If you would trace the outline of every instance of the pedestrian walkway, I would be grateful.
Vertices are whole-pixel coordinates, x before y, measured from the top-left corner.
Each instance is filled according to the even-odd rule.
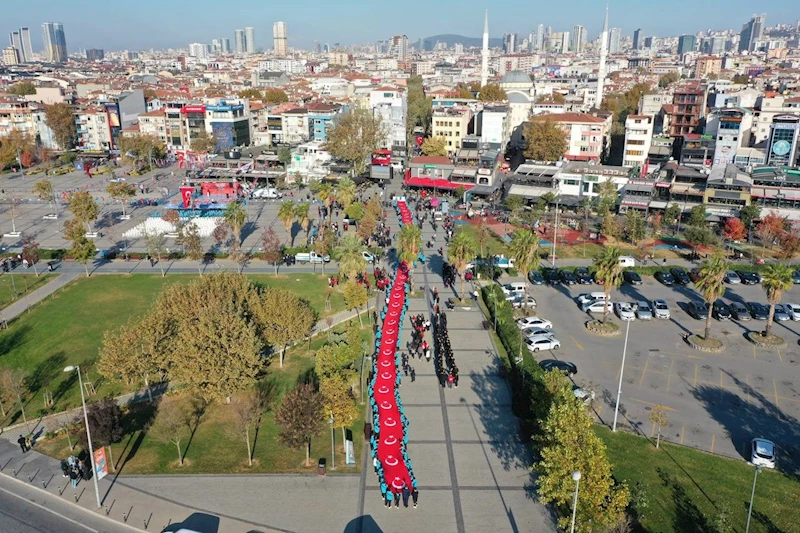
[[[71,271],[72,272],[59,273],[55,278],[48,282],[43,286],[17,300],[5,308],[0,313],[0,319],[5,320],[9,322],[16,318],[26,311],[31,307],[57,291],[79,277],[80,273]]]

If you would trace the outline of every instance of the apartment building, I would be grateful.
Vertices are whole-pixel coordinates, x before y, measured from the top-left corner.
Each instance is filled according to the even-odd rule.
[[[715,56],[703,56],[696,59],[695,68],[695,78],[702,79],[715,79],[720,73],[722,69],[722,58]]]
[[[238,100],[220,100],[213,104],[206,106],[206,131],[210,131],[216,140],[216,146],[218,150],[224,150],[236,147],[245,147],[251,145],[251,135],[249,102],[246,98]]]
[[[386,132],[386,136],[381,147],[383,149],[391,149],[394,157],[406,157],[406,138],[407,92],[402,89],[386,86],[370,89],[368,97],[368,105],[375,117],[380,117],[382,126]]]
[[[494,150],[504,152],[509,141],[511,134],[509,123],[509,113],[508,106],[504,105],[486,105],[478,114],[478,121],[477,128],[480,133],[480,143]]]
[[[139,134],[156,137],[165,147],[170,143],[170,135],[168,134],[167,127],[166,112],[162,109],[157,110],[145,113],[139,115]]]
[[[769,138],[774,116],[780,115],[800,113],[800,96],[793,96],[775,95],[773,96],[762,96],[757,102],[755,108],[755,114],[756,112],[753,144],[759,144],[765,141]]]
[[[115,139],[118,135],[114,135],[114,130],[120,131],[117,115],[106,106],[95,106],[90,108],[79,110],[75,114],[77,137],[77,149],[81,151],[108,151],[115,148]]]
[[[623,155],[623,167],[633,167],[644,168],[649,156],[652,141],[654,121],[652,116],[642,115],[629,115],[626,120],[625,125],[625,141]]]
[[[560,126],[565,133],[568,145],[564,155],[564,159],[579,161],[598,161],[604,156],[607,143],[607,137],[610,126],[611,118],[607,119],[584,113],[560,113],[562,114],[549,115],[556,124]]]
[[[698,83],[689,83],[676,88],[673,97],[671,111],[669,132],[671,136],[676,137],[683,136],[697,132],[705,115],[705,99],[706,87]]]
[[[308,112],[309,136],[310,140],[323,142],[327,140],[327,133],[328,129],[335,125],[338,120],[341,116],[349,111],[349,106],[345,105],[337,104],[317,103],[319,104],[310,104],[307,108]]]
[[[0,97],[0,137],[4,137],[13,131],[19,131],[27,135],[36,136],[36,127],[33,118],[34,107],[27,101],[19,99],[15,97]]]
[[[714,109],[709,114],[705,130],[706,135],[715,136],[715,147],[712,162],[712,168],[723,167],[735,163],[737,154],[741,148],[749,147],[754,116],[752,110],[745,108],[730,108]]]
[[[465,106],[439,108],[434,110],[433,113],[431,129],[431,135],[435,137],[444,137],[446,140],[446,145],[448,152],[451,156],[457,152],[461,145],[462,139],[467,135],[470,123],[472,119],[472,112],[470,108]]]

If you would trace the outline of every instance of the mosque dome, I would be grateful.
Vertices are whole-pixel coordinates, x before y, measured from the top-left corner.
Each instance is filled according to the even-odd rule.
[[[519,70],[514,70],[504,75],[500,82],[502,84],[533,84],[529,75],[523,71]]]

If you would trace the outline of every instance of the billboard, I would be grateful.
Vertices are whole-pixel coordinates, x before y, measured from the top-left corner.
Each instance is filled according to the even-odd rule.
[[[94,451],[94,457],[95,475],[97,476],[97,480],[99,480],[106,476],[109,472],[106,458],[105,447],[102,447]]]
[[[187,114],[190,113],[200,113],[205,114],[206,110],[206,107],[202,105],[188,105],[181,108],[181,113]]]
[[[233,124],[229,122],[212,122],[211,125],[212,129],[212,133],[216,141],[216,150],[223,150],[231,148],[234,146],[234,141]]]

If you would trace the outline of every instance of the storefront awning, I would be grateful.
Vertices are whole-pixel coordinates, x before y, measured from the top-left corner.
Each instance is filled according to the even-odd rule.
[[[467,183],[455,183],[445,179],[438,179],[418,177],[408,177],[405,182],[406,186],[418,187],[455,190],[460,187],[462,187],[467,190],[472,189],[476,185]]]

